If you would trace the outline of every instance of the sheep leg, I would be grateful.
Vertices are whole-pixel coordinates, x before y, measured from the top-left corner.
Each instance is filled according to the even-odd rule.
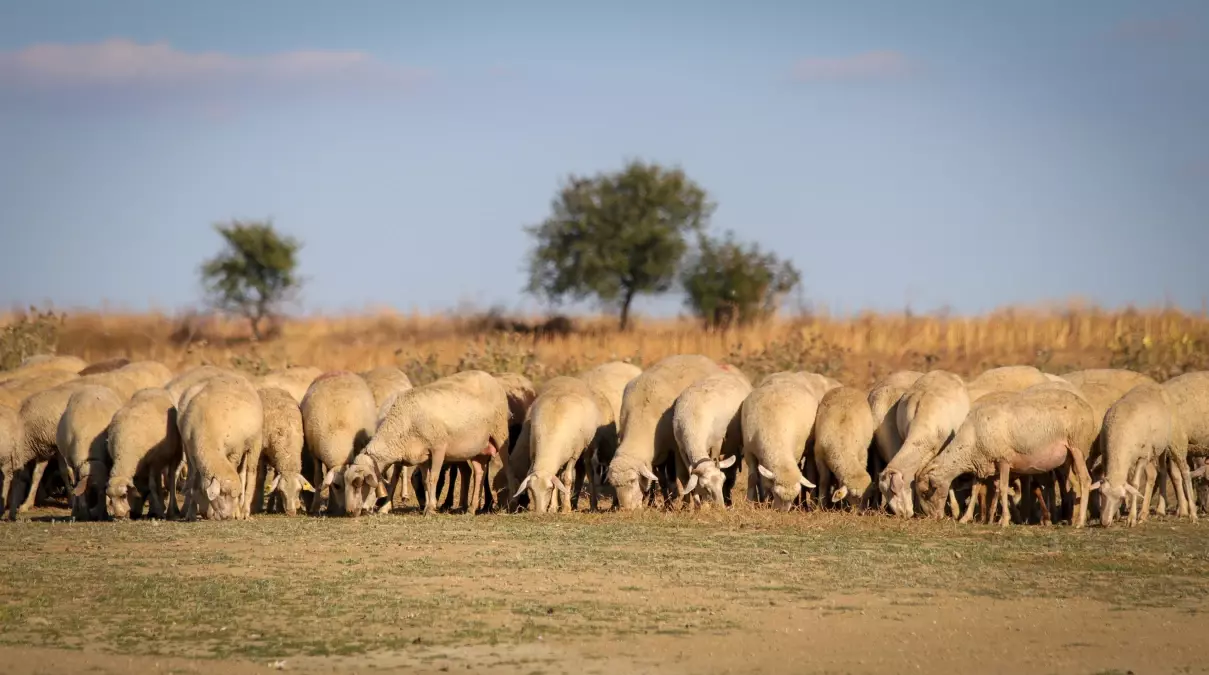
[[[310,515],[317,516],[328,494],[330,488],[324,485],[324,480],[327,469],[322,461],[316,458],[314,464],[314,480],[312,484],[316,489],[313,493],[311,504],[309,509]]]
[[[958,520],[959,523],[966,524],[973,520],[974,512],[976,506],[978,502],[979,496],[985,494],[985,488],[982,483],[976,476],[971,486],[971,491],[964,512],[962,512]]]
[[[158,518],[163,518],[166,511],[165,507],[160,497],[158,484],[163,475],[160,472],[153,470],[148,472],[147,481],[148,494],[150,503],[149,510],[149,515]],[[135,515],[132,511],[131,516]]]
[[[1088,508],[1090,500],[1090,492],[1091,480],[1090,473],[1082,454],[1078,449],[1067,447],[1070,455],[1070,462],[1073,466],[1074,474],[1078,488],[1078,495],[1077,504],[1073,505],[1078,511],[1071,514],[1072,523],[1076,529],[1085,527],[1088,519]]]
[[[1191,469],[1186,461],[1180,463],[1184,490],[1187,496],[1189,517],[1192,522],[1196,522],[1198,518],[1197,511],[1198,511],[1197,496],[1192,480]]]
[[[30,481],[27,495],[23,501],[13,514],[27,512],[34,504],[37,491],[45,471],[49,463],[49,460],[41,460],[35,462]],[[68,474],[64,474],[65,483],[68,478]]]
[[[1005,461],[998,462],[999,475],[998,488],[1000,505],[1002,509],[1002,514],[1000,522],[1001,527],[1007,527],[1011,519],[1011,510],[1010,489],[1011,485],[1010,474],[1010,464]]]
[[[249,510],[249,514],[258,514],[264,512],[264,496],[265,484],[268,479],[269,467],[266,458],[260,456],[255,465],[251,467],[253,485],[250,499]]]
[[[753,504],[759,502],[759,491],[758,474],[755,457],[746,453],[743,458],[747,482],[747,500]]]
[[[599,510],[599,484],[597,472],[597,457],[595,452],[590,452],[585,461],[586,465],[585,470],[586,478],[589,484],[590,510],[594,512]]]
[[[483,502],[484,478],[487,472],[487,461],[471,461],[469,464],[470,475],[469,486],[469,490],[463,490],[464,494],[468,495],[466,507],[467,514],[472,515],[477,514]]]
[[[171,465],[167,465],[158,469],[164,473],[164,478],[166,485],[166,499],[167,503],[165,519],[172,519],[179,516],[179,511],[176,499],[177,483],[177,471]]]
[[[436,512],[437,498],[437,482],[443,467],[445,448],[432,448],[430,455],[426,489],[426,502],[423,513],[425,515],[432,515]]]
[[[570,461],[563,469],[560,476],[564,486],[571,486],[576,478],[575,465],[575,461]],[[572,502],[572,494],[560,494],[559,511],[563,513],[569,513],[573,511]]]
[[[1177,497],[1179,501],[1179,517],[1188,517],[1195,522],[1196,518],[1195,494],[1192,489],[1190,471],[1185,460],[1180,458],[1171,458],[1169,463]]]
[[[13,498],[13,485],[15,476],[15,472],[12,468],[5,466],[0,472],[0,503],[0,513],[6,511],[9,504]]]
[[[1152,460],[1145,465],[1144,472],[1144,476],[1145,484],[1142,490],[1143,497],[1138,522],[1139,524],[1144,523],[1148,520],[1150,511],[1150,503],[1155,486],[1157,477],[1157,473],[1156,463]]]

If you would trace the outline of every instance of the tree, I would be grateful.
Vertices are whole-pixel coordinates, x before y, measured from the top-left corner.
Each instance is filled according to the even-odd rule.
[[[721,240],[701,235],[697,248],[683,269],[680,280],[686,294],[685,304],[710,327],[726,327],[733,323],[744,324],[769,316],[775,312],[782,298],[800,284],[801,276],[799,270],[788,260],[781,261],[775,254],[762,252],[757,244],[743,245],[735,240],[733,232],[727,231]]]
[[[225,249],[202,265],[199,271],[211,305],[217,309],[242,315],[250,321],[253,334],[257,340],[262,339],[262,322],[276,315],[281,304],[291,298],[301,286],[303,280],[296,274],[297,256],[301,243],[291,237],[277,233],[271,220],[245,222],[233,220],[226,224],[215,224],[215,229],[224,239]]]
[[[528,258],[529,279],[526,291],[556,303],[569,296],[579,300],[594,296],[603,303],[618,305],[620,329],[627,330],[631,303],[636,295],[662,293],[672,288],[680,262],[687,249],[686,234],[702,231],[715,207],[704,190],[688,178],[682,170],[630,160],[620,171],[587,177],[570,175],[551,204],[551,215],[540,224],[523,228],[537,241]]]

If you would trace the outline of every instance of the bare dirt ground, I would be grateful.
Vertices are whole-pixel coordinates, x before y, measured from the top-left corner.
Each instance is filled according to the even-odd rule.
[[[1209,673],[1209,527],[1159,518],[1137,528],[985,527],[841,514],[779,514],[753,509],[703,513],[442,515],[427,518],[411,513],[355,519],[263,516],[247,521],[65,523],[62,510],[40,509],[24,522],[0,523],[0,673],[350,673],[818,673],[984,672],[989,673]]]

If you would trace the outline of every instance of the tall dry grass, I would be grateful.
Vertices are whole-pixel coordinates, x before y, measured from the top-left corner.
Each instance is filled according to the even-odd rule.
[[[737,365],[755,377],[778,370],[805,369],[823,373],[862,387],[895,369],[947,369],[967,376],[998,365],[1029,364],[1054,373],[1089,367],[1130,367],[1162,380],[1189,370],[1209,369],[1209,317],[1173,310],[1111,312],[1076,307],[1052,310],[1007,309],[975,317],[913,316],[905,314],[869,314],[843,319],[815,316],[784,318],[756,326],[725,331],[707,331],[687,320],[640,320],[632,332],[617,333],[612,318],[576,318],[576,333],[551,339],[485,330],[482,318],[469,315],[430,316],[389,313],[285,319],[276,338],[252,342],[245,322],[220,319],[176,318],[160,314],[70,313],[59,330],[57,351],[95,361],[116,357],[159,360],[175,370],[210,363],[258,371],[296,364],[357,371],[395,363],[420,382],[463,368],[521,372],[537,381],[618,358],[644,365],[676,353],[699,353]]]

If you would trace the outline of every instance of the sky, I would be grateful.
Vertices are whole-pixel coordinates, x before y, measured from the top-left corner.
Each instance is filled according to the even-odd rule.
[[[1209,289],[1209,4],[1201,0],[977,3],[954,0],[819,2],[640,2],[287,0],[180,2],[144,0],[9,0],[0,4],[0,308],[49,303],[60,309],[184,310],[202,301],[198,265],[221,248],[216,221],[271,218],[277,228],[302,240],[300,313],[353,312],[374,306],[428,312],[470,305],[536,312],[546,307],[523,293],[528,224],[540,223],[566,177],[620,169],[629,158],[680,167],[719,204],[710,224],[794,261],[803,273],[800,301],[841,314],[867,310],[971,313],[1078,298],[1104,307],[1174,305],[1202,312]],[[668,315],[683,310],[676,293],[637,301],[637,311]]]

